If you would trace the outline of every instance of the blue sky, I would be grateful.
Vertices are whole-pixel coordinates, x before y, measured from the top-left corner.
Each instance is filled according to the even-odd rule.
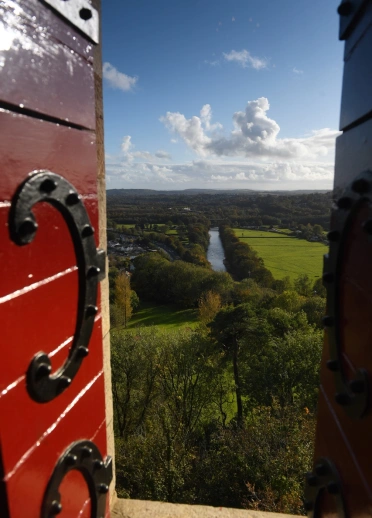
[[[103,28],[104,100],[107,188],[184,189],[188,188],[311,189],[332,188],[334,142],[337,135],[341,90],[343,44],[338,40],[337,0],[181,0],[104,0],[102,18]]]

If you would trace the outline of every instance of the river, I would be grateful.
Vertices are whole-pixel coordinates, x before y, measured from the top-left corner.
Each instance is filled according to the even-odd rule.
[[[211,263],[212,267],[215,271],[227,271],[223,262],[224,258],[224,252],[222,244],[220,239],[219,234],[218,228],[213,228],[209,230],[210,242],[207,252],[207,260]]]

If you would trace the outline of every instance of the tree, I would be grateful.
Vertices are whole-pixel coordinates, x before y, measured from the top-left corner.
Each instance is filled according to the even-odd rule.
[[[210,290],[202,294],[199,300],[198,305],[198,309],[199,319],[202,323],[206,325],[212,321],[220,309],[221,307],[221,298],[219,294]]]
[[[326,308],[325,299],[318,296],[314,296],[307,299],[305,303],[303,304],[302,309],[306,314],[309,323],[316,325],[319,329],[323,329],[322,318],[324,317]]]
[[[216,341],[225,351],[231,358],[233,366],[233,370],[237,405],[237,421],[239,426],[243,426],[243,408],[239,360],[240,342],[247,329],[251,312],[248,304],[242,304],[235,307],[230,306],[222,309],[217,314],[214,320],[210,323],[211,335]]]
[[[326,288],[324,287],[322,278],[320,277],[314,282],[313,289],[314,293],[320,297],[325,298],[327,294]]]
[[[126,327],[128,322],[132,316],[131,295],[130,280],[126,273],[121,273],[115,278],[114,298],[114,302],[112,310],[112,314],[114,321],[115,326],[122,326]]]
[[[312,290],[313,292],[311,281],[307,274],[302,274],[297,277],[294,282],[294,286],[296,291],[301,295],[307,297],[312,295]]]

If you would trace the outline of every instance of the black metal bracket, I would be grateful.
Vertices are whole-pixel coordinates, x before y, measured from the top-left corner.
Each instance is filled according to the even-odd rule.
[[[59,487],[64,477],[72,470],[77,470],[81,472],[87,484],[91,501],[91,518],[104,518],[106,509],[106,496],[109,490],[109,486],[113,476],[112,469],[112,458],[108,456],[104,462],[98,447],[93,442],[86,440],[81,440],[71,444],[58,460],[48,484],[44,497],[42,507],[41,518],[50,518],[58,514],[62,511],[63,505],[59,491]]]
[[[105,251],[96,248],[94,237],[94,230],[91,224],[86,210],[76,189],[65,178],[49,171],[43,170],[32,173],[18,188],[13,198],[9,216],[9,230],[11,239],[19,246],[26,245],[32,242],[37,231],[38,225],[32,212],[34,205],[39,202],[47,202],[57,209],[63,216],[69,229],[73,242],[77,261],[79,285],[77,318],[74,338],[67,359],[61,368],[55,373],[51,375],[51,363],[47,354],[43,352],[36,354],[30,364],[27,374],[27,387],[30,397],[36,401],[42,403],[51,401],[67,388],[78,371],[84,358],[89,352],[88,346],[93,329],[95,316],[98,310],[96,305],[97,299],[98,281],[103,279],[105,275]]]
[[[308,514],[308,518],[317,518],[321,516],[321,510],[319,507],[320,496],[323,491],[326,491],[335,498],[338,518],[347,518],[345,502],[342,490],[342,486],[339,474],[333,463],[328,458],[319,458],[315,464],[314,472],[310,472],[306,474],[305,493],[305,500],[304,505]]]
[[[347,381],[342,362],[342,348],[340,335],[339,280],[343,264],[344,246],[352,220],[363,202],[372,202],[372,171],[365,171],[357,177],[336,202],[337,208],[334,213],[332,230],[328,234],[330,245],[329,254],[324,256],[323,282],[327,290],[327,301],[328,315],[324,317],[323,322],[328,334],[330,359],[327,363],[328,369],[334,373],[336,390],[335,401],[344,408],[350,418],[361,418],[367,410],[369,399],[369,391],[368,374],[363,368],[358,369],[355,378]],[[365,223],[363,228],[368,233],[372,233],[372,220]]]

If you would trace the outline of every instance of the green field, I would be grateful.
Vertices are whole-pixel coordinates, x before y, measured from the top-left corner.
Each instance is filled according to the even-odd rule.
[[[272,232],[234,228],[235,235],[243,242],[249,244],[258,254],[264,261],[265,265],[272,273],[275,279],[280,279],[288,275],[292,280],[301,274],[306,274],[315,281],[321,275],[323,264],[323,255],[327,252],[328,248],[322,243],[308,241]]]
[[[198,324],[196,310],[180,308],[172,305],[157,305],[153,303],[147,303],[143,302],[133,315],[126,329],[132,329],[138,326],[149,326],[154,325],[164,329],[171,330],[177,329],[185,326],[193,328]]]

